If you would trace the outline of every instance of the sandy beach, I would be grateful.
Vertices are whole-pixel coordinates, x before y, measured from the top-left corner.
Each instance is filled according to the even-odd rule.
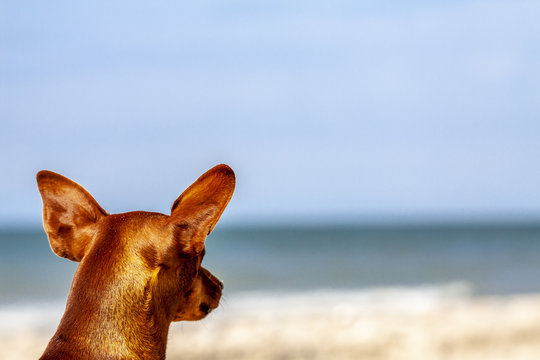
[[[456,284],[444,288],[388,289],[369,291],[318,291],[293,294],[260,294],[252,293],[232,296],[223,301],[223,305],[201,323],[174,323],[170,329],[167,359],[390,359],[484,359],[540,359],[540,295],[518,295],[494,297],[474,297],[466,295],[463,286]],[[17,329],[2,333],[0,344],[0,360],[38,359],[55,327],[51,324],[37,329]]]

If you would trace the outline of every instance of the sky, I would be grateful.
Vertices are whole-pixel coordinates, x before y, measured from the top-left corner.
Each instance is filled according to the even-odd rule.
[[[540,219],[540,3],[536,1],[220,1],[191,2],[169,1],[117,1],[113,2],[31,1],[25,2],[0,0],[0,226],[41,223],[41,203],[34,176],[41,168],[56,171],[83,185],[111,213],[142,209],[168,213],[173,200],[202,173],[218,163],[227,163],[237,172],[237,191],[221,221],[230,224],[297,222],[406,221],[410,219],[462,219],[485,218]]]

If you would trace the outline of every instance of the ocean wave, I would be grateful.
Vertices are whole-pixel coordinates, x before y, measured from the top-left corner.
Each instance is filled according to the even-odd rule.
[[[472,285],[465,282],[455,282],[455,283],[409,287],[389,287],[358,289],[320,289],[301,291],[260,291],[240,292],[224,295],[221,307],[215,316],[235,316],[239,314],[264,316],[273,316],[277,313],[286,316],[292,313],[314,314],[323,311],[336,314],[342,313],[357,314],[380,310],[408,313],[417,313],[431,309],[444,301],[469,298],[472,293]],[[65,308],[64,300],[59,299],[55,301],[41,301],[0,305],[0,335],[20,331],[50,331],[58,324]]]
[[[56,326],[59,322],[65,307],[64,302],[59,300],[54,302],[40,302],[20,304],[10,304],[0,306],[0,336],[6,334],[23,331],[35,331],[37,332],[48,331]]]
[[[442,301],[465,299],[471,297],[473,293],[473,285],[467,282],[455,282],[445,284],[404,287],[379,287],[360,289],[319,289],[303,291],[271,292],[244,292],[231,295],[230,300],[230,307],[226,310],[236,312],[256,312],[276,310],[294,312],[301,311],[306,312],[317,311],[322,308],[328,311],[366,311],[378,309],[384,309],[392,311],[411,312],[420,312],[433,307]]]

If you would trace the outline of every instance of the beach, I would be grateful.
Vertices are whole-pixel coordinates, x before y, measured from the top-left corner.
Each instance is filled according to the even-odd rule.
[[[466,360],[473,359],[538,359],[540,355],[540,294],[475,297],[468,295],[467,284],[449,284],[444,286],[430,287],[332,291],[325,290],[284,294],[244,293],[224,300],[222,306],[201,322],[173,323],[170,330],[167,355],[167,359],[352,359],[413,359],[417,360],[454,359]],[[12,329],[9,333],[4,332],[0,339],[0,360],[37,359],[44,349],[56,325],[51,322],[54,311],[50,312],[31,328]],[[55,310],[61,315],[61,307]]]

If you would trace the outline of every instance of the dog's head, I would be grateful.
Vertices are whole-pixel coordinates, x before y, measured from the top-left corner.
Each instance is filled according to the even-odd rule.
[[[83,187],[68,179],[51,171],[40,171],[37,176],[38,187],[43,201],[43,223],[52,249],[56,255],[80,262],[74,277],[68,304],[72,302],[89,307],[88,316],[93,316],[92,312],[109,312],[120,311],[119,306],[138,308],[142,311],[161,317],[163,321],[200,320],[218,306],[223,286],[222,282],[201,266],[205,251],[205,239],[214,227],[232,196],[235,184],[234,172],[227,165],[218,165],[204,174],[175,200],[169,215],[141,211],[109,215]]]

